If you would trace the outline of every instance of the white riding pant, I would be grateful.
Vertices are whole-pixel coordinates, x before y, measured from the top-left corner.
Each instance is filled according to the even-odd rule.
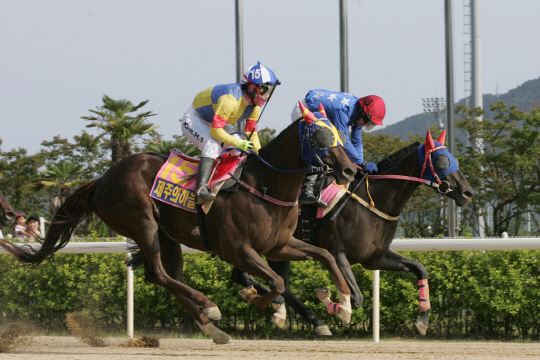
[[[291,112],[291,121],[293,122],[302,117],[302,113],[299,106],[298,101]],[[307,104],[304,98],[301,101],[303,105],[307,108],[308,108]]]
[[[222,143],[214,138],[210,135],[211,123],[210,123],[203,119],[195,109],[193,105],[191,105],[184,114],[182,122],[182,130],[184,135],[194,144],[202,150],[202,157],[217,158],[224,149],[234,148],[235,147]],[[231,126],[226,124],[223,128],[227,133],[231,134],[235,131]],[[238,134],[231,135],[240,140],[243,138]],[[240,151],[229,151],[235,155],[239,155]]]

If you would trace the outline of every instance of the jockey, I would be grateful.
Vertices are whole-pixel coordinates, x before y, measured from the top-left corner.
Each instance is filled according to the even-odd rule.
[[[347,140],[344,146],[344,150],[352,162],[361,167],[366,172],[372,174],[378,171],[376,164],[364,160],[363,152],[362,129],[370,130],[377,125],[381,125],[386,113],[385,105],[383,99],[375,95],[371,95],[361,98],[345,93],[318,89],[310,90],[302,102],[311,111],[318,111],[320,102],[323,105],[329,120],[334,124],[338,131],[342,131],[345,135]],[[317,174],[310,174],[305,177],[304,184],[302,191],[299,197],[299,204],[311,204],[315,203],[321,207],[325,207],[328,205],[314,195],[314,189],[317,177]],[[291,114],[292,122],[303,116],[297,103]],[[351,128],[350,141],[349,141],[349,127]]]
[[[212,193],[208,185],[210,179],[214,161],[220,154],[223,149],[238,148],[247,152],[251,147],[257,153],[261,147],[257,132],[256,124],[261,113],[261,108],[267,101],[275,86],[280,84],[272,70],[258,63],[247,70],[244,75],[241,84],[235,83],[211,87],[197,94],[192,104],[184,114],[182,122],[182,132],[188,139],[202,150],[202,156],[199,164],[196,187],[197,205],[214,200],[216,195]],[[242,120],[246,120],[245,133],[252,136],[249,141],[237,134],[230,135],[235,131],[231,125]]]

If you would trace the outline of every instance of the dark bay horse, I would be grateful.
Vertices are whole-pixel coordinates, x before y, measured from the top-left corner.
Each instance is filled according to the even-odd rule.
[[[206,252],[201,239],[197,215],[153,199],[149,195],[156,175],[166,160],[162,155],[145,153],[133,155],[113,166],[100,178],[81,186],[57,211],[41,248],[36,251],[4,241],[0,244],[22,262],[37,264],[67,244],[77,224],[95,214],[117,233],[134,240],[142,252],[146,279],[169,290],[186,309],[204,333],[211,336],[216,343],[230,343],[230,337],[212,324],[209,319],[219,319],[221,315],[216,305],[201,293],[183,284],[183,258],[180,244]],[[281,206],[258,197],[242,189],[235,192],[220,192],[207,216],[214,252],[224,260],[248,273],[263,279],[270,285],[270,291],[262,297],[251,291],[242,292],[244,297],[261,309],[267,306],[285,290],[284,282],[259,255],[275,261],[292,261],[315,260],[320,262],[328,269],[338,289],[345,321],[351,317],[350,291],[332,256],[329,252],[293,238],[298,212],[297,206]],[[281,172],[285,171],[298,171],[308,168],[301,151],[313,146],[309,141],[301,143],[300,129],[314,136],[304,137],[324,143],[329,130],[318,131],[318,121],[307,115],[306,120],[297,120],[259,151],[259,156],[276,169],[265,165],[252,153],[248,156],[241,178],[243,182],[272,198],[295,205],[305,172]],[[337,141],[332,141],[324,155],[314,156],[325,165],[338,183],[343,184],[353,181],[356,170]],[[334,127],[331,133],[338,134]]]
[[[357,284],[351,269],[351,264],[361,264],[365,269],[413,272],[418,277],[420,289],[420,307],[421,317],[414,322],[421,334],[425,336],[429,323],[429,308],[428,273],[423,265],[389,249],[395,235],[398,221],[385,219],[353,199],[349,199],[335,219],[330,219],[341,202],[323,218],[317,219],[313,239],[313,243],[329,251],[334,257],[351,290],[353,308],[357,309],[362,305],[363,296]],[[425,144],[412,144],[389,156],[378,164],[379,172],[383,178],[376,176],[369,182],[369,192],[378,210],[387,215],[397,218],[415,190],[422,183],[405,178],[400,179],[384,178],[387,174],[420,179],[428,177],[434,180],[431,184],[446,196],[454,200],[459,207],[471,203],[474,191],[458,168],[456,160],[444,147],[444,132],[437,142],[433,141],[429,132]],[[269,261],[269,265],[285,280],[286,291],[283,295],[285,301],[309,323],[314,326],[318,335],[331,335],[325,323],[321,320],[292,293],[288,285],[289,262],[281,262]],[[231,276],[234,281],[244,286],[253,286],[261,293],[265,293],[266,289],[252,278],[238,269],[234,269]],[[355,195],[370,203],[365,182],[355,191]],[[359,172],[349,188],[353,190],[362,177]],[[425,161],[420,156],[427,148],[432,149]],[[437,174],[441,181],[439,186],[431,173],[430,167]],[[295,233],[296,237],[302,238],[300,233],[301,227],[299,223]],[[427,165],[422,174],[423,164]]]
[[[12,224],[13,224],[15,216],[15,212],[11,205],[9,203],[1,193],[0,194],[0,225],[4,226],[8,226]]]

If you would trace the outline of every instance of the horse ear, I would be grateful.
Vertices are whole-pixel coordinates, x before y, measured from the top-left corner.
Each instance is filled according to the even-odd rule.
[[[299,101],[299,105],[304,119],[308,124],[311,124],[315,119],[315,118],[314,114],[310,111],[303,105],[301,101]]]
[[[444,129],[439,138],[438,141],[441,145],[444,145],[445,143],[446,129]]]
[[[426,135],[426,139],[425,146],[426,151],[428,151],[436,147],[435,146],[435,145],[431,134],[429,130],[428,131]]]
[[[327,117],[324,107],[322,103],[320,103],[319,106],[319,111],[326,119]]]

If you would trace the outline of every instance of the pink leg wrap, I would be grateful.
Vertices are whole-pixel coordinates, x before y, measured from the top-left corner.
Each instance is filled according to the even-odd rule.
[[[431,308],[430,303],[429,292],[428,279],[422,279],[424,280],[419,280],[419,300],[420,298],[419,306],[420,312],[426,311],[430,309]]]
[[[332,315],[336,314],[338,312],[340,304],[341,305],[343,304],[341,303],[329,303],[327,307],[327,312]]]

